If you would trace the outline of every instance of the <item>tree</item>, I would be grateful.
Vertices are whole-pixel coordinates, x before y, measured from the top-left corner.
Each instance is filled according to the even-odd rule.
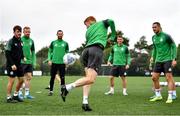
[[[3,72],[5,68],[6,59],[5,56],[5,48],[7,41],[0,41],[0,74],[5,74]]]
[[[180,75],[180,43],[177,48],[177,64],[174,70],[175,75]]]
[[[152,45],[148,45],[147,40],[146,42],[146,37],[144,36],[142,36],[139,40],[134,46],[134,49],[131,50],[131,56],[132,58],[131,67],[136,73],[136,75],[138,71],[141,76],[145,72],[149,70],[149,64],[150,54],[152,53],[150,53],[152,49]],[[130,72],[133,73],[135,72]]]
[[[43,61],[45,61],[48,57],[48,47],[44,47],[36,53],[37,61],[37,68],[35,69],[40,70],[44,73],[45,71],[47,74],[47,70],[49,73],[49,69],[48,65],[43,63]]]

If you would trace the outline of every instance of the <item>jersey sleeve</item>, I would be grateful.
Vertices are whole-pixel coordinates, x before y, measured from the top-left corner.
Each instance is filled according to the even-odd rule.
[[[36,59],[35,48],[34,41],[32,41],[31,51],[32,53],[32,61],[34,68],[36,65]]]
[[[15,64],[11,56],[12,42],[12,40],[9,40],[7,43],[6,47],[5,48],[5,55],[7,59],[7,60],[11,66]]]
[[[111,49],[110,55],[108,59],[109,60],[107,61],[112,63],[113,61],[114,51],[112,46],[112,51]]]
[[[126,52],[125,50],[126,54],[126,64],[130,65],[131,61],[130,53],[128,47],[126,47]]]
[[[168,44],[171,46],[172,59],[175,60],[176,60],[177,56],[177,50],[176,45],[174,41],[170,35],[166,35],[168,36],[167,39]]]
[[[110,40],[113,41],[114,41],[116,37],[116,33],[114,21],[111,19],[106,19],[108,20],[104,20],[103,22],[106,28],[110,27],[111,31]]]
[[[68,53],[69,51],[69,47],[68,43],[66,43],[66,47],[65,52]]]
[[[155,61],[156,55],[157,54],[156,51],[156,47],[153,42],[153,49],[152,50],[151,56],[153,59],[153,63]],[[153,41],[153,37],[152,36],[152,41]]]
[[[51,61],[52,60],[52,56],[53,46],[53,42],[51,42],[51,43],[48,50],[48,62],[50,60]]]

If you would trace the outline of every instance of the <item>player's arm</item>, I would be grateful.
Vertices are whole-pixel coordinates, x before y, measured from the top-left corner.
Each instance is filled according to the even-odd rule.
[[[12,68],[12,70],[15,66],[16,67],[11,55],[12,45],[12,40],[8,41],[8,42],[5,48],[5,55],[7,59],[8,63]]]
[[[173,59],[172,64],[174,66],[178,63],[176,62],[177,56],[177,50],[176,45],[174,41],[170,35],[168,35],[168,37],[167,41],[171,47],[172,59]]]
[[[110,53],[110,56],[109,56],[107,64],[110,65],[112,65],[113,61],[113,57],[114,53],[113,46],[112,49]]]
[[[156,47],[153,42],[153,47],[150,60],[150,63],[154,63],[155,62],[156,54],[157,54],[156,49]],[[153,40],[152,39],[152,41],[153,41]]]
[[[35,69],[36,65],[36,59],[35,48],[34,41],[32,41],[31,51],[32,55],[32,60],[33,66]]]
[[[69,51],[69,47],[68,43],[66,43],[66,47],[65,52],[68,53]]]
[[[116,36],[115,24],[113,20],[111,19],[106,19],[108,20],[104,20],[103,22],[106,28],[110,27],[111,31],[110,40],[113,41],[115,40]]]
[[[131,61],[131,58],[130,53],[128,48],[127,47],[126,51],[127,63],[125,64],[130,65]]]
[[[126,51],[126,69],[128,69],[131,62],[131,60],[130,53],[128,48],[127,47],[125,53]]]
[[[51,62],[52,58],[53,46],[53,42],[51,42],[51,43],[48,50],[48,63],[51,67],[52,64],[52,60]]]
[[[51,42],[51,43],[48,50],[48,61],[51,61],[52,60],[52,56],[53,46],[53,42]]]

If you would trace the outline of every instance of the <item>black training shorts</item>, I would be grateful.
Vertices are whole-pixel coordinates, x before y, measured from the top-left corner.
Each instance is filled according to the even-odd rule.
[[[103,55],[103,50],[100,46],[96,45],[92,46],[90,46],[84,49],[81,56],[82,64],[83,62],[84,67],[91,68],[95,70],[97,72],[100,67],[102,63]]]

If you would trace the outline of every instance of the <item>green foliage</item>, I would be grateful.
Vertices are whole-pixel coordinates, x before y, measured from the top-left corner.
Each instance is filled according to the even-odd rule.
[[[177,48],[177,64],[174,70],[174,74],[176,75],[180,75],[180,43]]]
[[[36,57],[40,57],[47,58],[48,54],[48,47],[44,47],[36,53]]]

